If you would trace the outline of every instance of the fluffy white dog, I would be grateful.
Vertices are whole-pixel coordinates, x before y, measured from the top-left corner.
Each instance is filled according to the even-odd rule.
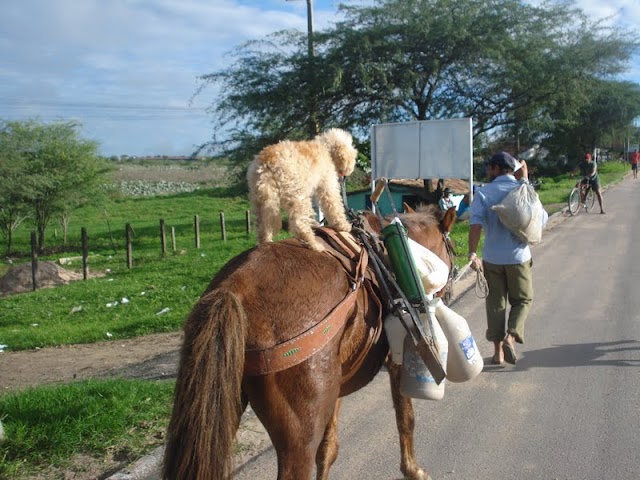
[[[353,145],[352,137],[348,132],[338,129],[330,129],[309,141],[291,141],[287,140],[265,147],[254,159],[249,167],[247,175],[251,203],[256,225],[259,243],[270,242],[282,226],[280,206],[289,214],[289,231],[309,245],[313,250],[322,251],[323,247],[317,242],[312,227],[316,225],[311,198],[315,196],[329,224],[339,231],[351,231],[351,226],[346,217],[340,191],[338,176],[346,176],[353,173],[357,152]]]

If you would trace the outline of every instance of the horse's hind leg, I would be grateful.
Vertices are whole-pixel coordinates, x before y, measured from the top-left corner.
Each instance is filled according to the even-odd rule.
[[[332,466],[336,459],[338,454],[338,433],[337,431],[338,417],[341,401],[339,398],[336,402],[332,416],[327,425],[323,439],[319,447],[316,457],[317,480],[327,480],[330,467]]]
[[[390,378],[392,398],[394,406],[399,437],[401,453],[401,471],[408,480],[432,480],[426,471],[422,470],[417,464],[414,451],[414,436],[413,436],[415,424],[414,414],[411,399],[403,396],[400,392],[400,380],[402,367],[387,360],[387,366]]]
[[[318,385],[309,380],[309,376],[300,372],[300,365],[285,371],[261,377],[255,377],[244,385],[250,400],[251,406],[269,434],[277,455],[278,465],[278,480],[310,480],[313,473],[316,455],[332,415],[339,392],[339,382],[329,386],[329,381],[322,376],[322,372],[317,373],[322,382]]]

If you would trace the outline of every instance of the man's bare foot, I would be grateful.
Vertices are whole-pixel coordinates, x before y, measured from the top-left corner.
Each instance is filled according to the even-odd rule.
[[[505,362],[515,365],[517,362],[517,355],[515,349],[515,345],[514,338],[511,334],[507,334],[503,343],[502,344],[502,349],[504,356]]]
[[[494,354],[492,358],[492,363],[495,365],[500,365],[505,362],[504,361],[504,356],[502,348],[502,342],[498,341],[494,341]]]

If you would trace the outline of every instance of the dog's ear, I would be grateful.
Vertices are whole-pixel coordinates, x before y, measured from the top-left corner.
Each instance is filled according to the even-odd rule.
[[[352,145],[341,143],[332,146],[331,151],[331,156],[338,172],[345,176],[349,175],[355,170],[355,160],[357,156],[357,150]]]
[[[344,130],[333,128],[324,132],[315,138],[323,144],[324,144],[338,173],[345,176],[350,175],[353,171],[355,167],[355,163],[357,156],[357,150],[353,145],[353,139],[350,133]]]

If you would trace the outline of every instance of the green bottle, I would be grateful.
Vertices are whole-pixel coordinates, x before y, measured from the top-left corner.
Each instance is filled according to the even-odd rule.
[[[400,224],[396,223],[392,223],[382,229],[383,241],[387,249],[390,262],[398,284],[409,301],[414,304],[421,303],[425,296],[424,287],[417,277],[417,268],[409,249],[408,240],[406,229]]]

